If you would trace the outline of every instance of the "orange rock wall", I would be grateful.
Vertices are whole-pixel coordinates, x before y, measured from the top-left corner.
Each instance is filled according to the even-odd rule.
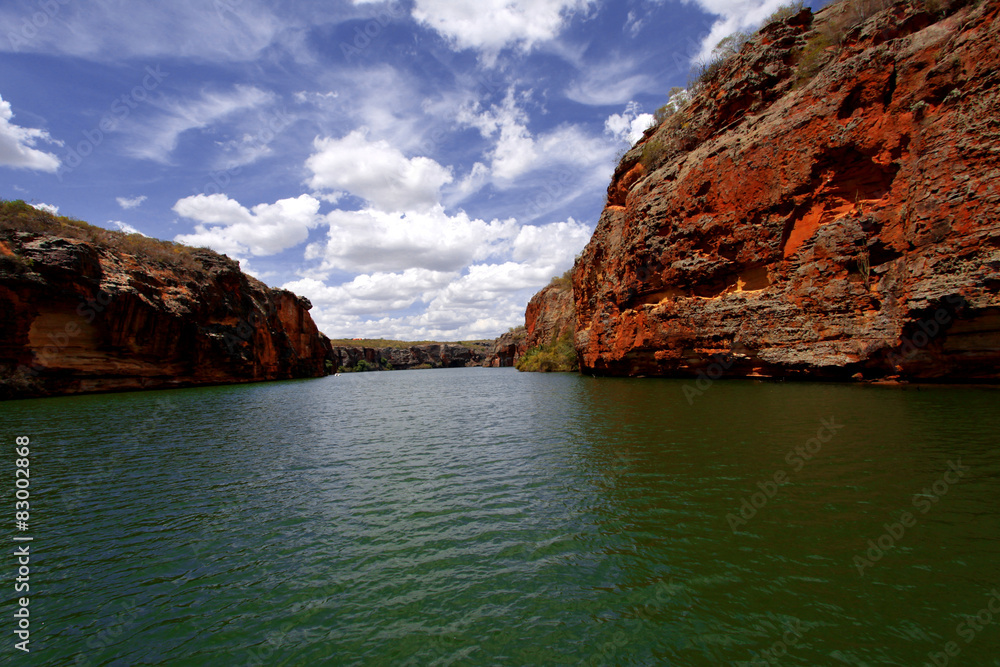
[[[955,2],[949,16],[928,13],[924,2],[900,2],[844,35],[844,45],[826,50],[831,61],[813,77],[799,80],[801,47],[838,17],[844,4],[834,4],[813,17],[809,12],[763,29],[692,102],[680,123],[665,123],[624,156],[608,192],[608,204],[573,276],[576,311],[576,343],[584,372],[619,375],[692,376],[710,367],[727,376],[769,375],[836,378],[897,378],[950,381],[1000,379],[1000,130],[1000,4]],[[660,140],[671,150],[647,172],[641,160],[645,145]]]
[[[208,251],[194,251],[191,267],[168,266],[77,240],[43,234],[5,231],[4,246],[23,260],[16,272],[8,262],[0,272],[0,377],[19,379],[5,384],[4,397],[141,389],[323,376],[330,356],[330,341],[318,331],[309,313],[310,302],[287,291],[272,289],[239,271],[237,262]]]

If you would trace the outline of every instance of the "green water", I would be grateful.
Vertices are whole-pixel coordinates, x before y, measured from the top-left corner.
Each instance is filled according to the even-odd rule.
[[[813,384],[717,383],[688,404],[681,381],[596,379],[571,375],[520,374],[510,369],[460,369],[347,375],[309,381],[0,403],[0,429],[9,445],[2,502],[13,528],[14,436],[31,437],[31,654],[14,650],[14,558],[7,557],[2,662],[37,665],[923,665],[1000,665],[1000,613],[989,612],[991,590],[1000,589],[1000,457],[996,390],[958,388],[897,389]]]

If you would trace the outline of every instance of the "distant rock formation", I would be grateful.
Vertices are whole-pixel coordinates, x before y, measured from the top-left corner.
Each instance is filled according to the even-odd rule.
[[[101,229],[30,209],[21,202],[5,202],[0,209],[0,397],[9,398],[325,376],[331,366],[330,343],[309,317],[310,302],[285,290],[273,289],[241,272],[237,262],[213,252]]]
[[[332,357],[336,368],[342,370],[401,370],[425,368],[447,368],[481,366],[488,365],[489,347],[486,343],[471,346],[447,343],[428,343],[401,347],[334,346],[332,350]]]
[[[1000,380],[1000,124],[1000,3],[955,0],[883,2],[886,9],[867,14],[877,3],[855,0],[834,3],[813,16],[808,10],[764,27],[734,55],[707,74],[687,105],[663,121],[621,159],[608,191],[608,202],[594,235],[573,271],[577,348],[584,371],[595,374],[734,377],[759,376],[949,381]]]

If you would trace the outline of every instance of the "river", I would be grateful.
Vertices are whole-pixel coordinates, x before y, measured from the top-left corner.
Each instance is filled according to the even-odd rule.
[[[14,512],[14,437],[30,436],[31,665],[934,665],[1000,665],[1000,393],[985,388],[863,386],[726,381],[699,388],[683,380],[617,379],[474,368],[353,374],[314,380],[0,403],[0,423],[9,446],[3,504]],[[15,594],[8,589],[4,654],[13,656]],[[15,559],[6,568],[13,587]]]

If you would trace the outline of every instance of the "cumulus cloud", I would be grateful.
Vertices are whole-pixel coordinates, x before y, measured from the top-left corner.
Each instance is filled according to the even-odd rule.
[[[205,246],[220,252],[240,256],[250,254],[258,256],[273,255],[306,241],[310,230],[318,224],[319,201],[309,195],[279,200],[273,204],[260,203],[250,210],[223,194],[199,195],[179,199],[172,209],[179,215],[197,222],[194,233],[175,236],[175,241],[194,246]]]
[[[32,207],[39,210],[47,212],[53,215],[57,215],[60,207],[45,203],[37,203],[35,204],[31,204]]]
[[[617,140],[633,145],[642,138],[644,131],[655,124],[655,118],[653,114],[641,113],[641,108],[636,102],[629,102],[623,114],[613,114],[606,119],[605,126],[605,132]]]
[[[510,221],[494,233],[495,242],[487,248],[478,248],[478,254],[496,261],[469,261],[469,255],[456,254],[450,258],[454,270],[437,270],[423,267],[386,271],[371,271],[338,285],[330,285],[313,275],[287,283],[285,287],[310,298],[314,305],[313,315],[322,330],[335,337],[354,336],[449,340],[496,336],[507,328],[523,321],[524,302],[553,276],[563,272],[590,238],[588,226],[571,219],[565,222],[516,227]],[[472,230],[483,221],[467,221]],[[324,252],[326,247],[316,247],[314,251]],[[331,232],[331,240],[342,238]]]
[[[139,196],[130,198],[122,197],[117,197],[116,200],[120,207],[125,210],[132,209],[139,207],[147,198],[144,194]]]
[[[336,210],[325,216],[330,228],[328,241],[307,246],[306,259],[321,259],[323,269],[357,272],[394,271],[416,268],[438,271],[454,271],[489,256],[500,248],[503,241],[513,239],[518,230],[513,220],[487,222],[471,218],[463,211],[449,216],[441,205],[436,205],[427,211],[387,212],[372,208],[359,211]]]
[[[597,165],[602,165],[610,160],[612,151],[605,141],[590,136],[577,126],[564,125],[536,137],[527,127],[527,115],[520,106],[515,94],[511,89],[502,103],[483,110],[477,106],[462,109],[458,116],[459,122],[478,129],[483,137],[490,139],[495,143],[487,155],[490,160],[489,171],[494,184],[501,188],[510,187],[519,178],[532,172],[558,165],[573,165],[574,169],[585,171]],[[477,175],[480,181],[484,180],[482,171]]]
[[[53,173],[59,169],[60,161],[56,155],[39,150],[34,147],[39,141],[62,146],[62,142],[56,141],[45,130],[21,127],[11,122],[13,115],[10,103],[0,98],[0,166],[29,169]]]
[[[382,272],[360,275],[343,284],[330,286],[314,278],[304,278],[283,284],[283,287],[310,299],[315,307],[334,310],[346,317],[377,314],[383,316],[387,313],[408,308],[417,302],[426,299],[426,295],[434,293],[456,278],[459,274],[451,272],[441,272],[424,269],[408,269],[401,272],[390,273]]]
[[[432,28],[460,49],[474,49],[493,56],[505,47],[514,46],[527,50],[536,44],[550,40],[557,36],[574,13],[584,10],[591,4],[591,0],[416,0],[412,14],[414,19]]]
[[[453,180],[451,170],[426,157],[407,158],[401,151],[385,140],[369,141],[365,129],[358,129],[341,138],[317,138],[314,142],[315,152],[306,160],[306,167],[313,173],[306,183],[316,191],[329,190],[349,193],[368,201],[374,208],[384,212],[405,211],[428,211],[440,201],[441,188]]]
[[[120,221],[109,221],[109,224],[112,224],[118,228],[119,230],[128,234],[137,234],[143,236],[147,236],[134,227],[127,223]]]

